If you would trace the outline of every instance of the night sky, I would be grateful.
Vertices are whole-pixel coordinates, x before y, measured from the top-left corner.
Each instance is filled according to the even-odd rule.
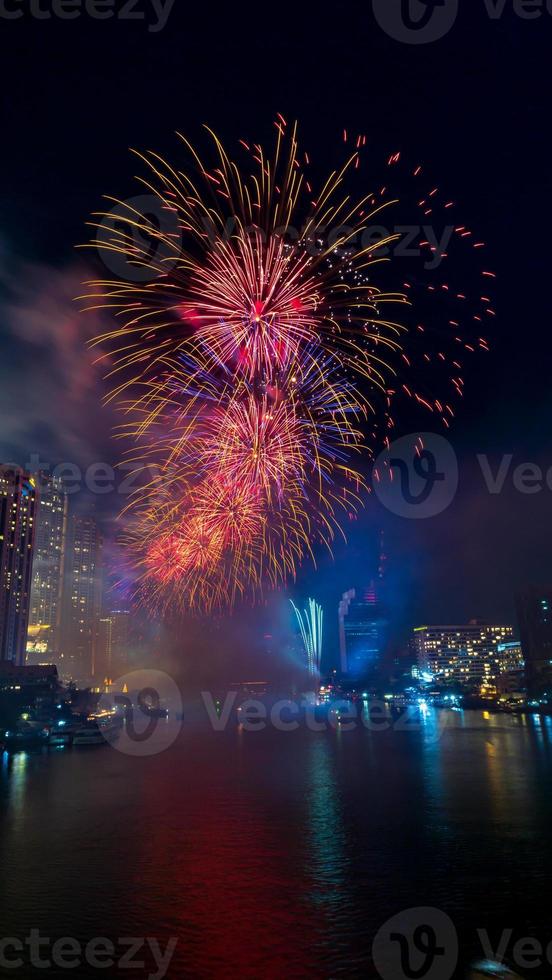
[[[0,257],[0,456],[24,460],[35,451],[52,460],[109,458],[109,414],[99,408],[98,386],[83,345],[92,328],[78,316],[73,302],[88,259],[73,247],[88,238],[85,222],[106,192],[121,197],[137,192],[132,180],[137,168],[127,148],[153,148],[172,159],[178,152],[176,128],[195,138],[206,121],[227,141],[268,138],[276,111],[299,120],[303,141],[323,165],[344,127],[367,134],[376,160],[383,160],[395,149],[424,162],[461,206],[463,217],[487,243],[491,266],[498,274],[497,316],[490,355],[477,359],[466,374],[466,397],[449,436],[460,460],[460,488],[454,503],[440,517],[416,522],[395,517],[373,501],[351,531],[349,548],[338,546],[334,565],[323,557],[318,575],[305,568],[296,593],[315,593],[331,604],[345,588],[366,583],[373,573],[378,530],[385,527],[388,564],[399,622],[459,621],[475,617],[511,620],[515,590],[528,582],[552,580],[551,488],[530,496],[513,491],[510,478],[502,495],[489,495],[475,454],[487,453],[495,470],[503,454],[513,454],[512,468],[527,461],[552,468],[551,439],[549,274],[550,252],[550,58],[552,16],[545,11],[538,20],[519,19],[508,2],[501,19],[490,19],[483,0],[460,0],[459,18],[446,37],[431,44],[409,45],[390,39],[376,22],[371,3],[322,4],[223,5],[176,3],[163,31],[148,31],[147,22],[156,22],[149,2],[140,0],[147,21],[33,19],[25,2],[20,20],[0,19],[0,55],[2,123]],[[400,418],[401,432],[410,432],[408,416]]]

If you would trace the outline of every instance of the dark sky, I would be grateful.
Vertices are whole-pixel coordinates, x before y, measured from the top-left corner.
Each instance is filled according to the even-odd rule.
[[[426,162],[461,204],[465,219],[485,240],[499,279],[492,352],[467,373],[466,397],[449,437],[460,459],[460,490],[445,514],[419,522],[393,516],[373,501],[352,531],[350,548],[338,547],[335,565],[323,558],[318,578],[306,569],[297,591],[316,591],[332,604],[344,589],[369,580],[378,528],[386,527],[390,574],[396,586],[398,618],[405,622],[512,617],[514,591],[526,582],[552,579],[551,488],[534,495],[517,493],[508,479],[503,494],[489,495],[475,454],[488,453],[494,470],[503,454],[513,454],[512,468],[526,461],[552,467],[551,436],[549,273],[550,255],[550,123],[552,15],[522,20],[507,1],[502,17],[489,17],[484,0],[461,0],[457,21],[442,40],[411,46],[388,37],[376,21],[370,0],[361,3],[193,4],[177,0],[163,31],[147,31],[156,20],[150,0],[137,0],[135,11],[146,12],[146,20],[36,19],[25,1],[6,0],[6,8],[24,12],[17,21],[0,17],[1,126],[0,329],[2,338],[0,455],[34,451],[92,457],[105,445],[108,417],[96,417],[96,396],[80,343],[87,333],[70,304],[81,272],[74,246],[87,238],[84,222],[106,192],[124,196],[135,192],[129,147],[154,148],[170,156],[176,150],[175,129],[195,136],[206,121],[226,140],[267,137],[276,111],[299,120],[305,142],[321,161],[344,127],[367,134],[379,158],[397,149]]]

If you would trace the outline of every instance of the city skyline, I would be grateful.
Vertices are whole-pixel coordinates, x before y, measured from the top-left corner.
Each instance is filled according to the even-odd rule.
[[[115,596],[106,588],[107,570],[102,558],[103,544],[95,516],[72,512],[61,482],[41,474],[21,474],[25,487],[39,487],[39,500],[32,505],[36,531],[31,542],[25,539],[32,566],[28,611],[27,663],[55,663],[62,672],[100,685],[125,670],[129,662],[131,615],[128,608],[114,605]],[[393,652],[386,644],[394,610],[388,595],[383,600],[386,573],[391,563],[380,532],[375,562],[365,570],[365,586],[347,589],[337,607],[337,630],[325,636],[323,671],[336,668],[351,681],[368,678],[371,670],[380,669]],[[512,674],[523,667],[523,652],[512,640],[519,631],[512,626],[492,626],[479,618],[459,626],[417,627],[411,622],[419,670],[446,681],[472,682],[472,686],[493,687],[499,674]],[[525,595],[538,598],[539,610],[552,601],[551,591],[542,586],[536,590],[526,590]],[[435,656],[431,661],[431,649],[439,644],[451,663],[442,671]],[[530,669],[536,658],[524,623],[528,653],[529,685],[535,688]],[[481,657],[473,659],[482,636],[492,635],[493,655],[483,642]],[[406,641],[393,651],[406,664],[409,656]],[[549,658],[539,654],[542,662],[534,668],[548,677]],[[314,675],[320,670],[308,654],[308,671]],[[322,646],[318,639],[316,644],[318,665]],[[497,650],[499,643],[504,647],[499,657]]]
[[[549,896],[552,879],[552,455],[550,448],[552,334],[548,328],[550,167],[549,138],[552,0],[369,0],[344,4],[187,4],[173,0],[0,0],[2,222],[0,229],[0,842],[1,889],[0,974],[119,978],[130,971],[149,980],[350,980],[551,980],[552,948]]]

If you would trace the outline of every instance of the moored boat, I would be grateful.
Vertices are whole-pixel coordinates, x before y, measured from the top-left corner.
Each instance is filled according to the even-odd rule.
[[[73,745],[78,746],[95,745],[109,743],[117,738],[123,724],[123,719],[117,712],[105,711],[88,717],[86,721],[76,730],[73,736]]]

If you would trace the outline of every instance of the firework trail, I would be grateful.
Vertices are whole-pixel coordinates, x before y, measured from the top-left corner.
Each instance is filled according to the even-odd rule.
[[[309,599],[305,610],[301,611],[291,599],[290,601],[298,623],[307,658],[307,665],[309,674],[315,681],[319,681],[322,649],[323,631],[323,607],[313,599]]]
[[[450,424],[454,399],[464,392],[459,350],[488,349],[483,338],[473,339],[473,322],[448,319],[446,342],[428,341],[432,329],[420,321],[419,282],[383,288],[383,271],[401,234],[391,229],[374,239],[371,231],[395,201],[384,187],[355,197],[348,186],[359,167],[366,137],[359,137],[341,165],[314,191],[308,155],[299,153],[296,131],[278,117],[273,154],[240,140],[246,167],[233,160],[212,131],[209,165],[183,136],[188,169],[175,169],[155,153],[137,154],[149,170],[141,182],[168,220],[158,223],[129,203],[113,200],[119,221],[100,213],[93,245],[101,250],[109,267],[122,259],[136,276],[90,282],[87,309],[108,309],[115,325],[95,341],[109,368],[111,399],[122,412],[117,434],[130,448],[124,458],[145,476],[124,512],[124,548],[136,599],[154,609],[222,610],[293,580],[302,561],[322,544],[331,551],[333,540],[363,502],[365,460],[379,444],[390,442],[395,401],[402,396]],[[431,298],[468,305],[466,296],[445,284],[426,283],[421,284]],[[447,394],[437,399],[425,390],[425,373],[443,369]],[[435,188],[416,203],[427,223],[439,200]],[[484,317],[495,315],[486,296],[475,317],[476,334]],[[432,238],[418,242],[420,254],[436,255]],[[472,234],[462,225],[454,231],[463,243]],[[396,169],[399,154],[388,161]]]

